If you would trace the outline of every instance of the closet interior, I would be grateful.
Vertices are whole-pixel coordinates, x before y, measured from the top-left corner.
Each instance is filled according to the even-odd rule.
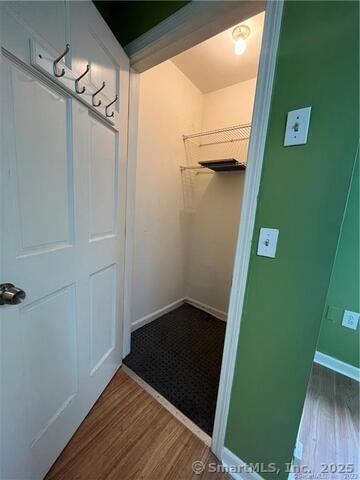
[[[127,367],[169,402],[207,435],[212,436],[232,276],[243,194],[261,43],[265,12],[246,20],[141,74],[138,119],[134,245],[132,271],[132,298],[131,353],[123,360]]]

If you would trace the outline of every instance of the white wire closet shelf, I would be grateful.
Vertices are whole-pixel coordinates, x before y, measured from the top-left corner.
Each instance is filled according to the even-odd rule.
[[[210,169],[216,172],[236,170],[245,170],[251,128],[251,124],[242,124],[214,130],[197,133],[189,135],[183,135],[183,138],[187,160],[187,164],[180,167],[182,171],[187,170],[199,170],[205,168]]]

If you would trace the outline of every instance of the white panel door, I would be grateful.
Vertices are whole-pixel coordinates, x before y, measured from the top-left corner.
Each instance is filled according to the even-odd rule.
[[[112,126],[92,112],[84,105],[30,67],[28,52],[30,38],[41,42],[45,48],[61,51],[60,43],[74,37],[78,50],[88,39],[71,34],[78,18],[66,2],[39,2],[40,13],[36,16],[25,1],[1,6],[2,25],[1,90],[1,232],[0,283],[10,282],[26,291],[26,298],[18,305],[0,305],[1,431],[0,456],[0,479],[19,480],[42,479],[121,364],[125,216],[125,186],[128,85],[128,60],[91,3],[82,2],[87,22],[99,43],[98,59],[102,48],[112,63],[104,68],[103,77],[113,78],[112,93],[119,95],[119,125]],[[100,63],[96,70],[96,78],[103,78]]]

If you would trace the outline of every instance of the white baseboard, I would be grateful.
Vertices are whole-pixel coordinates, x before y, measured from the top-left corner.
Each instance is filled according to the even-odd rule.
[[[253,470],[243,461],[232,452],[224,446],[221,458],[223,465],[227,468],[227,472],[236,480],[263,480],[263,477]]]
[[[355,380],[360,382],[360,369],[341,361],[323,353],[316,351],[314,361],[315,362],[337,372]]]
[[[186,298],[181,298],[174,302],[158,310],[139,319],[132,323],[131,328],[131,332],[132,332],[151,322],[177,308],[183,304],[187,303],[206,312],[223,321],[226,321],[227,315],[226,313],[222,311],[189,297],[184,297]]]
[[[222,452],[222,462],[228,473],[234,480],[264,480],[264,478],[238,457],[235,454],[225,447],[224,447]],[[292,469],[289,474],[287,480],[295,480],[295,474]]]
[[[185,297],[184,302],[194,306],[206,312],[223,321],[227,321],[227,313],[203,303],[190,297]]]
[[[131,326],[131,330],[132,332],[145,325],[177,308],[183,304],[185,300],[184,298],[181,298],[164,307],[133,322]]]

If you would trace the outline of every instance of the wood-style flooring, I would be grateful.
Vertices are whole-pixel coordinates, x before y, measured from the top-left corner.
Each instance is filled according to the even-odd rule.
[[[204,473],[195,476],[192,470],[193,461],[201,461],[206,465],[219,463],[206,445],[167,410],[125,373],[119,370],[47,475],[46,480],[186,480],[194,479],[209,480],[229,480],[229,476],[223,473],[213,473],[206,467]],[[300,464],[312,472],[313,478],[332,479],[359,479],[359,384],[322,366],[314,364],[306,398],[299,438],[303,445],[303,456]],[[354,464],[353,474],[335,473],[328,472],[321,475],[323,464]],[[311,478],[300,474],[297,478]]]
[[[192,471],[192,462],[200,461],[207,465],[218,462],[205,444],[132,379],[120,369],[103,393],[47,475],[45,480],[188,480],[193,479],[210,480],[229,480],[230,477],[223,473],[212,473],[207,467],[202,475],[195,475]]]
[[[303,445],[303,453],[300,465],[308,468],[313,473],[318,475],[323,473],[323,478],[327,479],[360,478],[360,469],[359,454],[360,450],[359,435],[359,383],[320,365],[314,363],[306,397],[300,431],[299,439]],[[353,464],[354,476],[341,472],[343,464]]]

